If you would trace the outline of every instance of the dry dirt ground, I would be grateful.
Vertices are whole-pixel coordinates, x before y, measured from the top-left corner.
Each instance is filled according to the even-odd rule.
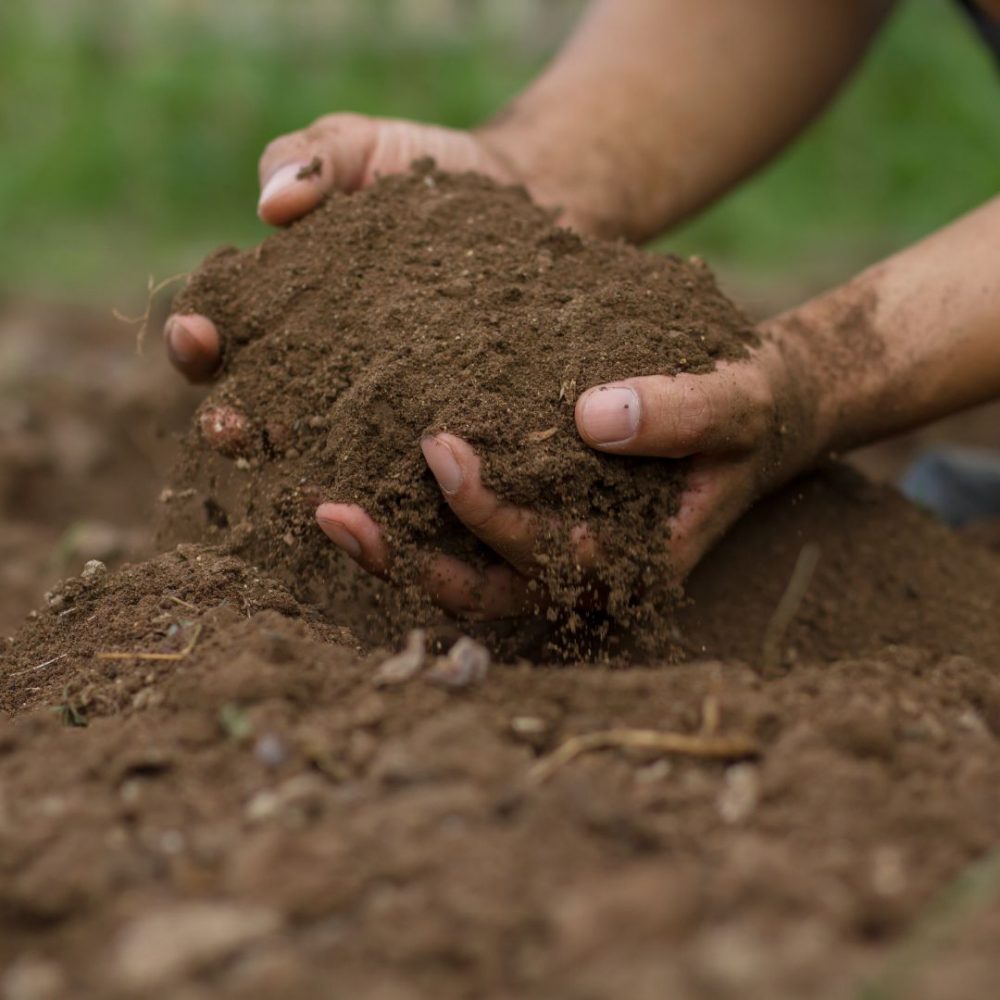
[[[0,753],[0,998],[100,997],[637,998],[976,998],[994,995],[1000,961],[1000,563],[989,530],[962,540],[884,491],[837,470],[797,485],[755,511],[692,581],[692,603],[676,626],[683,662],[648,661],[625,668],[492,663],[483,677],[435,661],[401,684],[380,684],[377,671],[391,651],[373,649],[238,558],[193,544],[152,557],[148,522],[198,396],[167,373],[155,343],[137,360],[127,331],[96,317],[7,305],[0,331],[0,632]],[[820,563],[791,623],[767,644],[766,635],[805,544],[817,544]]]

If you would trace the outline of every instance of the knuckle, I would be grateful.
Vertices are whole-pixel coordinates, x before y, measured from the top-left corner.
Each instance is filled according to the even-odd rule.
[[[478,533],[489,533],[495,528],[498,521],[499,507],[495,499],[488,495],[480,495],[460,490],[455,499],[460,507],[456,512],[460,514],[460,518],[469,528]]]
[[[679,400],[671,408],[671,417],[674,441],[681,447],[689,447],[697,445],[714,424],[716,417],[716,408],[713,396],[702,382],[693,380]]]
[[[337,133],[356,126],[366,120],[365,116],[349,112],[336,112],[323,115],[316,119],[304,130],[303,134],[307,139],[321,141],[331,133]]]
[[[262,173],[272,166],[278,165],[280,160],[287,159],[305,144],[303,134],[299,132],[282,135],[271,140],[264,148],[259,159],[259,168]]]
[[[773,390],[768,382],[757,369],[753,369],[753,376],[744,381],[737,411],[734,415],[734,421],[741,440],[746,444],[751,444],[760,440],[767,434],[773,423],[775,411],[775,402]]]

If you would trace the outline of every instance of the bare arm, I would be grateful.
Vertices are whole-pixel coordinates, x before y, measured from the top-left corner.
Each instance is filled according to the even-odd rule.
[[[642,241],[697,211],[771,157],[822,108],[862,55],[893,1],[885,0],[594,0],[575,33],[542,76],[492,122],[471,133],[412,122],[344,113],[323,116],[307,128],[276,138],[265,150],[258,165],[262,191],[258,212],[265,221],[282,226],[314,208],[330,190],[352,191],[371,182],[377,175],[407,170],[415,158],[431,154],[446,170],[477,170],[507,182],[522,181],[540,203],[564,208],[563,221],[582,231]],[[220,336],[206,317],[174,317],[167,326],[167,346],[174,363],[193,381],[210,379],[219,361]]]
[[[540,201],[562,205],[577,225],[591,231],[638,240],[650,237],[705,206],[776,153],[817,114],[856,65],[892,4],[885,0],[596,0],[567,44],[546,71],[494,121],[477,133],[513,164]]]
[[[846,284],[770,321],[768,328],[818,402],[814,420],[818,448],[839,452],[913,427],[1000,396],[1000,201],[999,196],[931,236],[867,270]]]

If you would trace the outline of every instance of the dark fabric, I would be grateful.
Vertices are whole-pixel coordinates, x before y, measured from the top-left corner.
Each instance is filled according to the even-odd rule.
[[[936,513],[942,520],[957,527],[979,519],[1000,517],[1000,451],[953,446],[927,452],[918,458],[905,473],[900,485],[904,494],[912,500]]]
[[[973,22],[986,43],[992,50],[995,57],[1000,63],[1000,20],[992,17],[970,0],[957,0]]]

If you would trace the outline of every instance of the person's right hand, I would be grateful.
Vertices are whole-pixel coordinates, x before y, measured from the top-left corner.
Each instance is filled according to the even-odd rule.
[[[265,149],[258,164],[261,193],[257,209],[260,218],[271,225],[286,225],[315,208],[329,191],[352,192],[373,182],[378,175],[407,171],[415,159],[430,155],[440,168],[451,171],[476,171],[506,183],[522,182],[514,167],[489,141],[474,133],[400,120],[382,119],[347,113],[324,116],[305,129],[276,138]],[[219,364],[221,349],[220,336],[211,318],[195,314],[169,316],[164,328],[169,359],[192,382],[210,381]]]

